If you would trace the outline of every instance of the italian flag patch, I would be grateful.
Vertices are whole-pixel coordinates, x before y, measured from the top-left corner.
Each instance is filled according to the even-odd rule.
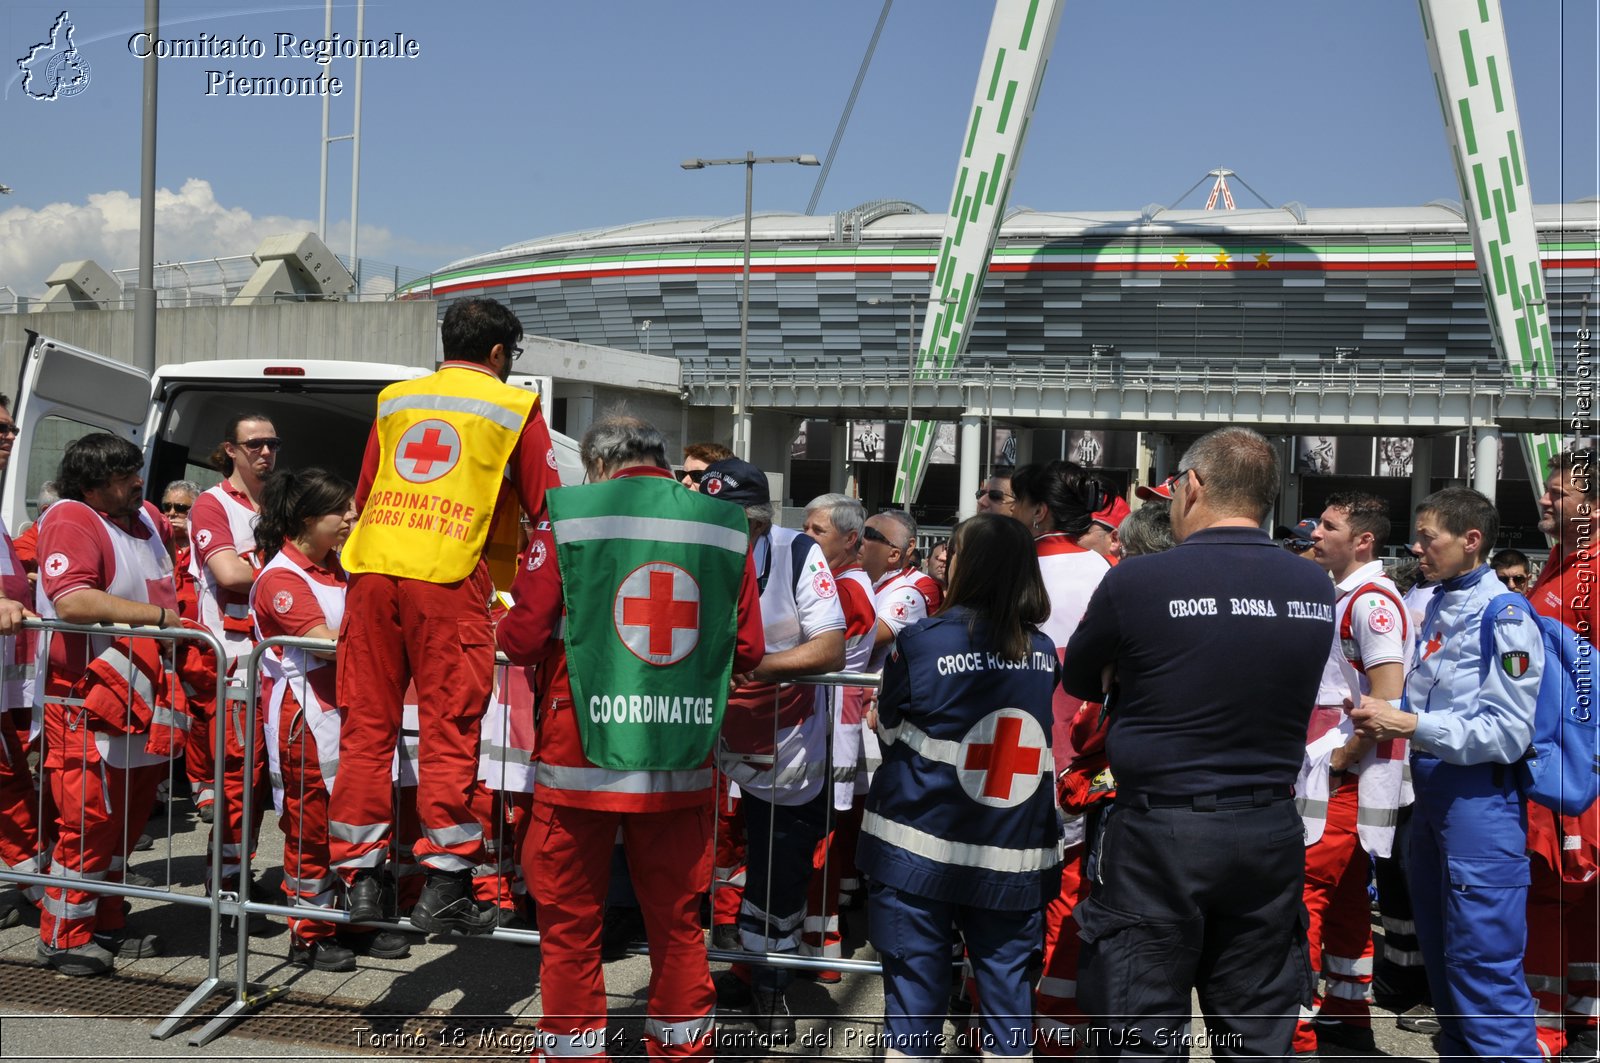
[[[1501,654],[1501,665],[1506,674],[1512,678],[1519,678],[1527,672],[1529,665],[1529,653],[1522,651],[1509,651]]]

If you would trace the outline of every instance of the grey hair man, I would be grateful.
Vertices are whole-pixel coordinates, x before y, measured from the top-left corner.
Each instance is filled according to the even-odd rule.
[[[880,667],[888,652],[888,645],[907,626],[937,611],[943,592],[936,580],[918,570],[912,562],[918,529],[915,518],[905,510],[888,510],[867,519],[863,533],[861,565],[873,582],[879,621],[873,638],[877,649],[873,663]]]

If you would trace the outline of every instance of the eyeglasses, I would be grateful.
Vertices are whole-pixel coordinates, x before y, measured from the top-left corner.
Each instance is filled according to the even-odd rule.
[[[283,440],[277,437],[267,437],[238,441],[235,445],[250,451],[270,450],[275,451],[281,448]]]
[[[1501,577],[1506,584],[1515,586],[1526,585],[1529,581],[1530,577],[1527,575],[1505,575]]]
[[[707,470],[706,468],[702,468],[691,470],[685,470],[683,476],[687,478],[694,484],[700,484]]]
[[[520,346],[515,346],[510,349],[510,358],[514,363],[524,352],[524,348]]]
[[[163,502],[161,505],[161,511],[165,514],[176,514],[181,515],[189,513],[191,508],[191,504],[187,504],[172,502]]]
[[[986,497],[992,502],[997,503],[1009,501],[1014,501],[1014,496],[1005,493],[997,489],[979,489],[974,496],[975,499],[980,500]]]
[[[20,430],[14,422],[5,422],[0,424],[0,436],[14,436],[19,434]]]
[[[864,526],[862,534],[865,540],[883,544],[898,550],[904,550],[905,546],[893,542],[882,533],[872,526]]]

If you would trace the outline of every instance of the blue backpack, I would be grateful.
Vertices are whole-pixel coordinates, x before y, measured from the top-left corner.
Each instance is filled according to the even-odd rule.
[[[1516,766],[1521,790],[1530,799],[1566,817],[1584,814],[1600,794],[1600,728],[1593,714],[1595,647],[1557,620],[1532,612],[1526,599],[1512,592],[1494,597],[1485,612],[1480,631],[1480,644],[1485,672],[1494,663],[1493,618],[1508,609],[1528,616],[1541,631],[1545,658],[1530,749]]]

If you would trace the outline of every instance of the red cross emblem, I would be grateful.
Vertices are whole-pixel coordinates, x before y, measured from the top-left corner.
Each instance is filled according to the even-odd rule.
[[[1436,631],[1429,639],[1425,645],[1424,658],[1427,658],[1440,649],[1442,645],[1442,632]]]
[[[818,597],[826,599],[834,597],[836,592],[835,585],[829,574],[820,572],[813,575],[813,588]]]
[[[46,574],[52,577],[58,577],[66,571],[69,565],[69,561],[65,554],[57,552],[52,554],[47,558],[43,567]]]
[[[1005,708],[991,713],[971,728],[961,742],[957,756],[958,774],[965,793],[981,804],[994,807],[1013,807],[1029,799],[1037,789],[1049,755],[1048,744],[1041,725],[1029,714],[1019,709]]]
[[[619,638],[635,656],[653,665],[667,666],[685,658],[698,644],[700,589],[690,574],[682,568],[665,562],[651,562],[634,570],[622,582],[614,599],[614,622]]]
[[[461,439],[454,427],[441,420],[424,420],[410,427],[401,437],[396,447],[394,461],[396,470],[403,479],[413,483],[427,483],[441,478],[456,466],[461,450]]]

